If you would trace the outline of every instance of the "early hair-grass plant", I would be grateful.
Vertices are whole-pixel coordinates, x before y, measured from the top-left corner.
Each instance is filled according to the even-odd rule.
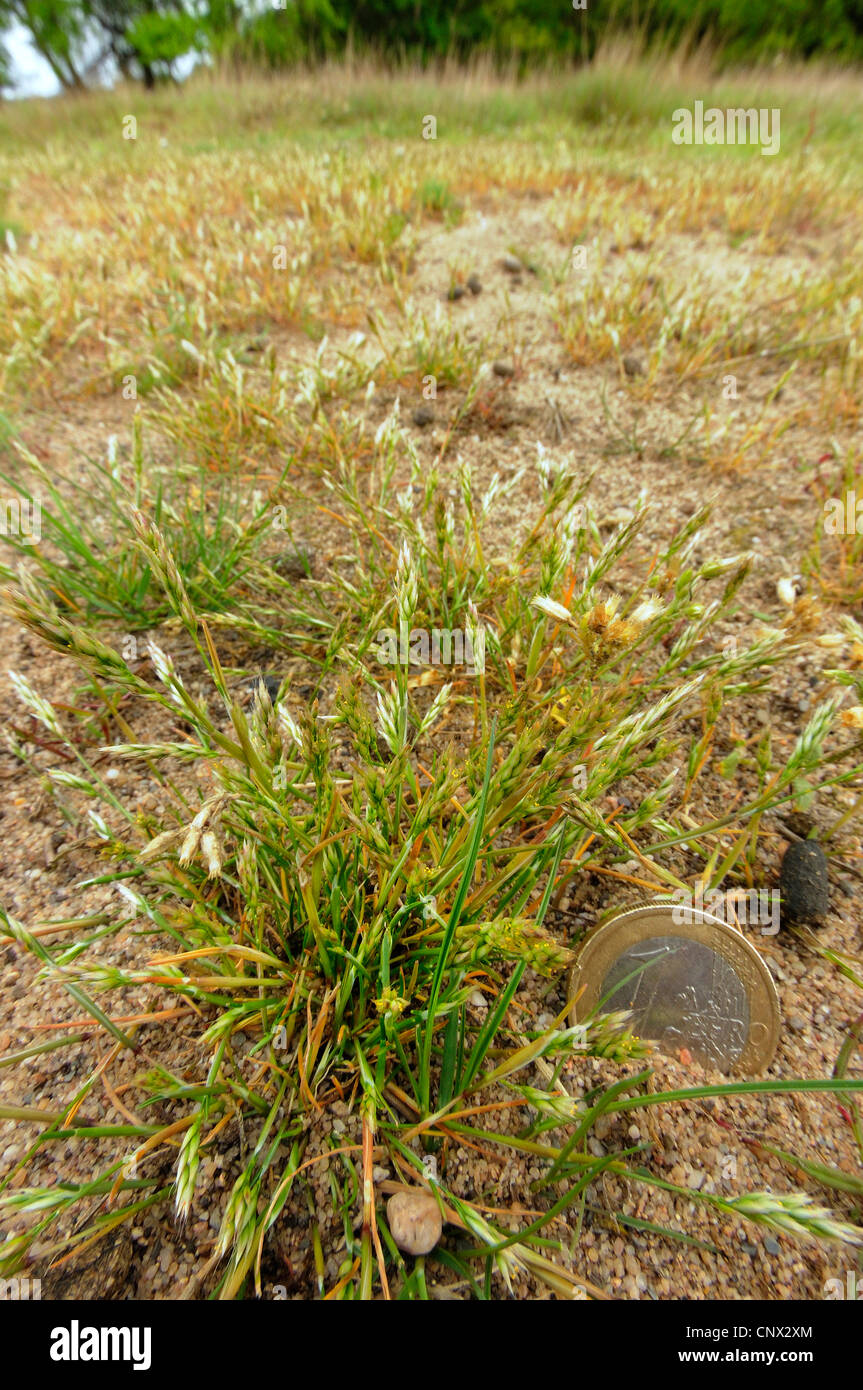
[[[859,455],[851,449],[831,477],[823,476],[819,467],[811,485],[818,503],[813,543],[804,561],[804,567],[813,577],[822,595],[828,602],[853,609],[863,603],[863,469]],[[863,646],[855,654],[858,662],[863,661]]]
[[[426,180],[417,188],[413,201],[422,213],[443,220],[447,226],[456,226],[461,219],[463,210],[448,184],[443,180],[431,178]]]
[[[146,734],[109,747],[110,758],[166,765],[162,824],[126,806],[80,749],[65,788],[84,797],[109,864],[93,881],[117,886],[117,908],[58,946],[4,912],[4,933],[40,958],[44,976],[61,984],[122,1052],[159,1013],[153,1010],[125,1027],[96,998],[153,985],[200,1015],[195,1083],[164,1069],[139,1081],[149,1099],[171,1107],[168,1123],[106,1125],[87,1113],[89,1081],[63,1113],[22,1106],[0,1112],[43,1127],[28,1156],[77,1137],[107,1144],[106,1163],[91,1181],[58,1190],[2,1184],[1,1208],[14,1223],[0,1254],[4,1273],[94,1240],[168,1194],[146,1158],[165,1144],[179,1145],[173,1194],[180,1220],[195,1208],[198,1172],[218,1133],[235,1123],[251,1141],[225,1206],[215,1248],[202,1273],[222,1299],[261,1289],[267,1237],[288,1202],[303,1203],[316,1164],[328,1162],[334,1214],[342,1218],[347,1250],[331,1297],[427,1296],[421,1264],[409,1271],[374,1203],[373,1167],[385,1160],[403,1184],[426,1183],[475,1246],[440,1256],[481,1297],[531,1275],[567,1298],[593,1289],[566,1238],[566,1212],[583,1210],[592,1183],[609,1172],[802,1238],[860,1242],[863,1232],[799,1194],[747,1193],[725,1198],[669,1183],[645,1167],[639,1147],[595,1157],[585,1142],[597,1117],[696,1096],[862,1090],[853,1078],[745,1081],[651,1093],[643,1046],[619,1015],[548,1028],[525,1026],[523,992],[531,978],[559,977],[573,953],[546,920],[554,895],[577,874],[635,855],[647,883],[664,890],[682,883],[673,850],[684,843],[713,883],[733,870],[757,823],[805,772],[824,793],[858,771],[859,738],[823,752],[839,715],[836,701],[819,707],[785,764],[773,767],[767,748],[759,793],[719,821],[700,825],[685,809],[725,703],[752,689],[795,650],[793,636],[777,631],[730,655],[711,646],[713,624],[732,610],[747,571],[746,559],[693,562],[706,509],[679,529],[626,598],[614,586],[615,569],[637,540],[645,509],[602,544],[577,475],[540,449],[536,507],[507,571],[496,577],[481,532],[496,492],[480,501],[463,469],[458,524],[431,479],[416,514],[398,507],[391,479],[399,425],[390,420],[365,494],[348,472],[336,487],[359,543],[379,538],[352,597],[357,610],[340,631],[341,679],[303,712],[259,688],[248,711],[231,694],[214,640],[156,526],[140,518],[136,539],[224,709],[220,718],[188,687],[168,651],[150,644],[158,685],[144,681],[92,628],[69,620],[30,576],[5,601],[15,617],[101,684],[184,718],[185,741],[161,744]],[[496,636],[472,677],[426,688],[401,661],[384,676],[367,654],[368,599],[380,591],[380,615],[408,625],[436,616],[487,624]],[[506,1148],[541,1164],[537,1215],[513,1233],[453,1189],[449,1174],[458,1142]],[[602,795],[622,779],[656,769],[681,742],[681,720],[701,710],[701,736],[690,736],[681,801],[670,774],[623,815],[605,815]],[[335,1098],[347,1099],[357,1135],[307,1153],[310,1132]],[[618,1065],[619,1079],[574,1101],[565,1086],[587,1056]],[[143,939],[139,961],[105,955],[104,937],[127,927]],[[65,727],[51,704],[20,680],[20,696],[61,742]],[[176,781],[185,761],[207,763],[208,792],[183,793]],[[495,1123],[516,1106],[526,1113],[521,1130]],[[86,1201],[92,1220],[72,1233],[69,1217]],[[723,857],[718,831],[731,825],[739,839]],[[436,1154],[444,1166],[436,1177],[424,1159]],[[573,787],[574,761],[586,775]]]
[[[601,246],[589,241],[585,268],[571,268],[552,291],[551,314],[568,353],[578,365],[590,365],[637,347],[649,350],[648,377],[664,366],[685,380],[767,359],[785,369],[786,362],[814,361],[821,365],[855,366],[854,343],[859,326],[861,274],[853,268],[841,279],[830,273],[811,279],[794,270],[781,277],[768,261],[746,267],[733,283],[717,282],[714,266],[708,261],[690,268],[685,284],[676,284],[665,270],[662,277],[647,274],[641,261],[610,274]],[[759,419],[748,423],[760,439]],[[787,420],[781,413],[776,424],[787,429]]]
[[[294,588],[266,563],[267,550],[277,553],[272,489],[279,476],[256,489],[253,479],[215,479],[203,468],[160,467],[146,457],[140,417],[136,415],[129,456],[110,438],[105,459],[83,457],[77,475],[59,482],[35,454],[16,440],[16,470],[0,472],[5,484],[33,508],[38,502],[41,534],[38,539],[9,530],[2,538],[11,561],[13,556],[67,614],[79,620],[114,620],[132,631],[145,629],[171,615],[171,607],[148,557],[140,550],[135,513],[150,515],[165,548],[162,563],[173,568],[196,609],[279,642],[286,618],[326,628],[330,618],[311,596],[305,608]],[[0,571],[7,581],[17,576],[13,564],[2,563]]]
[[[286,377],[277,373],[274,353],[264,354],[265,381],[250,381],[250,369],[239,362],[231,348],[214,349],[210,344],[202,350],[184,338],[180,345],[183,352],[195,365],[197,378],[195,395],[187,401],[167,384],[157,389],[153,422],[166,436],[176,442],[183,454],[213,472],[252,471],[284,441],[288,396]]]
[[[413,381],[421,390],[431,381],[437,386],[464,386],[473,379],[486,353],[485,339],[471,340],[465,330],[453,322],[439,301],[430,315],[420,310],[411,299],[397,296],[399,311],[403,319],[402,340],[398,345],[386,344],[384,332],[376,315],[369,319],[371,329],[384,348],[391,374],[401,381]]]

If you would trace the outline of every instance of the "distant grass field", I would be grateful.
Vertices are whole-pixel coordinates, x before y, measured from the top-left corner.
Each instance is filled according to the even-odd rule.
[[[816,225],[842,225],[860,197],[859,140],[863,103],[855,76],[801,69],[712,79],[704,60],[637,57],[612,49],[585,72],[506,81],[487,70],[385,73],[361,66],[230,83],[205,75],[150,95],[134,89],[49,101],[12,102],[0,109],[0,226],[25,253],[31,236],[40,239],[40,255],[6,262],[0,329],[0,383],[8,402],[38,398],[40,390],[102,390],[133,370],[142,392],[197,374],[182,340],[227,346],[261,322],[302,327],[318,340],[330,328],[364,325],[355,290],[385,280],[390,303],[409,288],[413,233],[418,225],[439,216],[436,197],[457,208],[459,194],[512,193],[555,197],[552,213],[563,256],[583,228],[652,226],[653,234],[722,224],[736,241],[753,237],[764,251],[781,249]],[[757,147],[671,146],[671,112],[698,99],[719,106],[780,107],[782,159],[764,158]],[[832,287],[820,283],[797,290],[797,306],[782,311],[790,335],[805,338],[812,299],[821,329]],[[845,306],[856,302],[861,272],[853,264],[834,292]],[[274,246],[284,246],[289,265],[281,276],[259,274]],[[622,301],[604,310],[609,324],[631,312]],[[424,118],[437,121],[437,139],[422,139]],[[346,293],[345,269],[362,271]]]
[[[663,145],[669,112],[700,97],[720,106],[780,105],[789,149],[802,143],[847,142],[850,165],[863,114],[859,71],[823,64],[782,63],[750,70],[715,71],[709,53],[642,53],[631,43],[610,40],[589,67],[564,72],[551,67],[516,79],[481,59],[468,69],[454,64],[389,69],[358,60],[268,77],[251,71],[237,78],[202,70],[181,86],[165,85],[149,93],[136,86],[76,97],[11,101],[0,107],[0,142],[9,154],[50,145],[85,144],[97,154],[116,140],[118,119],[127,114],[149,119],[191,153],[213,139],[220,149],[311,136],[325,139],[412,138],[418,111],[436,114],[451,144],[483,137],[515,138],[541,143],[591,131],[604,146],[637,130],[640,140]]]

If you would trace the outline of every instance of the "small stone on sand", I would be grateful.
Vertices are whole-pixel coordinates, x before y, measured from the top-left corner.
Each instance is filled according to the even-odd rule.
[[[397,1246],[406,1253],[417,1256],[427,1254],[437,1245],[442,1233],[442,1220],[438,1203],[429,1191],[418,1188],[401,1190],[392,1195],[387,1204],[387,1218],[392,1236]]]

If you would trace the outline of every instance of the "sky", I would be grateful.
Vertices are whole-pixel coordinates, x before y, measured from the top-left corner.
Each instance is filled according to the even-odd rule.
[[[53,96],[58,90],[58,83],[49,66],[34,49],[23,26],[15,25],[5,32],[3,40],[12,60],[12,74],[15,87],[5,93],[10,97],[35,96]]]

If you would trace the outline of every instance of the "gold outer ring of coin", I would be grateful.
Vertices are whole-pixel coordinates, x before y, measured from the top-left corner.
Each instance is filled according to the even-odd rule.
[[[571,1005],[569,1018],[572,1025],[582,1022],[598,1005],[602,985],[613,962],[635,944],[655,936],[676,935],[700,942],[724,958],[741,981],[749,1001],[750,1019],[748,1036],[740,1055],[728,1070],[750,1074],[764,1071],[775,1055],[780,1033],[780,1005],[775,983],[762,957],[738,930],[709,913],[695,907],[677,908],[687,914],[683,924],[674,923],[674,904],[641,906],[623,912],[593,930],[581,946],[569,972],[567,990]]]

